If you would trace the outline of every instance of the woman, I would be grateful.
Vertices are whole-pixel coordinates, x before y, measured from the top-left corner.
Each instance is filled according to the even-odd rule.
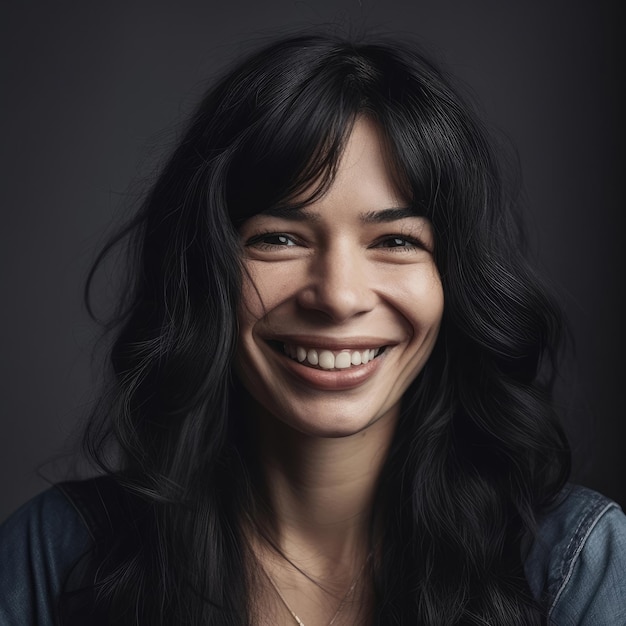
[[[111,382],[92,418],[85,441],[106,477],[56,486],[23,508],[4,525],[2,547],[6,623],[205,624],[617,624],[626,621],[626,604],[616,591],[626,552],[626,522],[618,506],[596,493],[565,485],[569,471],[569,449],[549,399],[560,314],[523,258],[517,218],[496,157],[479,122],[440,70],[414,48],[396,43],[352,43],[325,36],[302,36],[275,42],[239,64],[210,90],[136,217],[109,247],[129,239],[132,270],[115,322]]]

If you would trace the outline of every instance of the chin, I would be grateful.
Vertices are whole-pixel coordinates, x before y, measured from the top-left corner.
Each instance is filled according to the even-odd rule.
[[[369,415],[363,406],[345,407],[346,402],[341,402],[339,406],[332,407],[332,403],[327,402],[317,410],[310,405],[305,413],[297,410],[290,410],[283,407],[272,408],[265,406],[263,412],[263,422],[273,422],[274,427],[281,431],[287,430],[294,431],[306,436],[319,438],[338,439],[365,434],[369,431],[377,430],[382,427],[386,428],[390,426],[394,428],[399,410],[397,406]]]

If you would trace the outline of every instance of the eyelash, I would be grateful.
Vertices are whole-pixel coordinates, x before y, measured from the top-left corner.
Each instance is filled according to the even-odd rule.
[[[394,252],[408,252],[416,249],[425,250],[426,246],[418,239],[411,237],[399,235],[387,235],[378,241],[378,244],[393,241],[401,241],[408,245],[382,246],[378,245],[375,247],[381,247]]]
[[[258,234],[250,238],[245,244],[246,247],[254,247],[261,250],[274,250],[278,248],[283,248],[294,247],[298,245],[297,240],[292,236],[285,233],[266,231]],[[416,238],[398,234],[390,234],[382,237],[370,248],[383,248],[395,252],[408,252],[416,249],[425,250],[427,249],[423,242]],[[287,245],[283,243],[271,243],[262,240],[270,238],[283,238],[292,242],[294,245]],[[380,245],[392,241],[401,241],[407,245],[394,245],[392,246]]]
[[[285,233],[267,231],[258,234],[250,238],[245,244],[246,247],[255,247],[262,250],[271,250],[279,248],[293,247],[283,244],[270,243],[263,241],[263,239],[276,238],[284,238],[295,243],[293,245],[298,245],[295,239],[291,236]]]

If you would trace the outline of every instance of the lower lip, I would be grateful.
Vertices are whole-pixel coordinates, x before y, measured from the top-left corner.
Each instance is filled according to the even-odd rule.
[[[302,381],[313,387],[324,390],[346,390],[358,387],[371,378],[375,373],[379,367],[381,360],[385,357],[387,350],[366,364],[352,367],[344,370],[324,370],[310,367],[303,365],[299,362],[294,360],[286,355],[278,353],[279,357],[293,375],[294,374]]]

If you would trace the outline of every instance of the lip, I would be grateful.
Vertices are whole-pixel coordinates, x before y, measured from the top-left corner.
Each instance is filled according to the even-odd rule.
[[[380,348],[385,346],[392,347],[398,343],[397,341],[379,337],[369,337],[361,336],[348,338],[344,337],[340,338],[323,337],[312,335],[281,335],[263,336],[262,339],[267,342],[277,342],[287,344],[292,344],[306,348],[323,349],[332,351],[353,350],[362,350],[376,348]]]
[[[303,365],[273,348],[272,352],[286,370],[300,382],[316,389],[330,391],[340,391],[353,389],[362,385],[375,375],[387,355],[388,349],[366,364],[342,370],[324,370]],[[337,350],[346,349],[346,346],[340,346],[335,342],[327,342],[322,345],[315,343],[310,344],[330,350]],[[350,347],[359,348],[373,347],[370,339],[365,343],[350,343]],[[390,348],[389,344],[373,344],[377,345],[386,345]],[[276,338],[271,341],[278,341]]]

